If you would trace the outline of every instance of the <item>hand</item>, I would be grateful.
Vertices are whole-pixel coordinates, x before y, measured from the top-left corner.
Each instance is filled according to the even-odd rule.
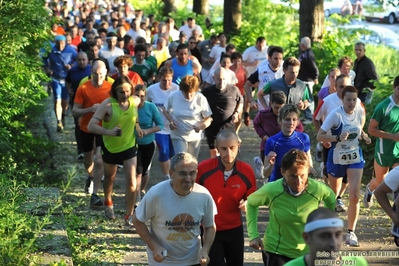
[[[111,130],[111,134],[109,135],[114,136],[120,137],[121,135],[122,137],[122,131],[120,127],[120,125],[119,125],[115,127]]]
[[[101,104],[98,103],[94,104],[91,108],[91,110],[94,114],[98,108],[100,105]]]
[[[199,133],[203,128],[204,130],[203,126],[204,128],[203,122],[199,121],[197,122],[193,125],[193,130],[194,128],[195,132]]]
[[[267,140],[269,137],[270,136],[266,135],[262,138],[263,141],[267,141]]]
[[[140,138],[141,138],[145,136],[146,135],[143,129],[139,128],[138,130],[136,127],[137,137]]]
[[[348,136],[349,136],[349,132],[345,132],[344,134],[343,131],[340,135],[340,140],[343,141],[347,140]]]
[[[297,105],[297,107],[301,110],[305,110],[307,107],[303,101],[301,99]]]
[[[270,165],[274,165],[275,163],[277,154],[275,153],[276,152],[270,151],[268,155],[266,157]]]
[[[260,237],[259,237],[257,238],[256,238],[250,241],[250,247],[251,247],[257,250],[264,250],[263,243]]]
[[[258,66],[259,62],[259,60],[255,59],[255,60],[252,64],[252,66]]]
[[[246,212],[247,208],[246,209],[247,201],[243,199],[242,198],[240,202],[239,201],[239,206],[238,208],[242,210],[240,211]]]
[[[209,264],[210,260],[210,259],[207,253],[206,253],[201,249],[200,253],[199,254],[199,262],[201,266],[205,266]]]
[[[318,85],[318,83],[319,83],[317,79],[314,80],[314,85]]]
[[[170,122],[169,126],[171,130],[174,130],[178,128],[176,123],[173,121],[171,122]]]
[[[231,122],[233,123],[237,123],[239,120],[239,115],[237,111],[235,111],[232,116]]]
[[[154,251],[153,249],[153,257],[154,261],[158,262],[158,263],[163,261],[165,257],[164,257],[162,253],[165,249],[161,247],[157,247]]]
[[[369,139],[369,136],[367,134],[363,133],[362,136],[363,141],[364,140],[367,145],[371,144],[372,142],[370,137]]]
[[[258,109],[258,105],[256,100],[252,100],[250,103],[250,108],[253,109]]]
[[[67,64],[64,65],[66,70],[69,70],[73,67],[71,65]]]
[[[323,140],[322,144],[324,148],[325,147],[327,149],[328,149],[332,146],[331,143],[332,142],[324,142]]]

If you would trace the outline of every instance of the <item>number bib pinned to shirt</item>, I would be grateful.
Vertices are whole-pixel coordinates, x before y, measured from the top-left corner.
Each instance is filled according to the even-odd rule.
[[[348,165],[352,164],[359,163],[361,160],[359,152],[359,149],[350,149],[352,150],[343,151],[339,151],[339,164],[344,165]]]

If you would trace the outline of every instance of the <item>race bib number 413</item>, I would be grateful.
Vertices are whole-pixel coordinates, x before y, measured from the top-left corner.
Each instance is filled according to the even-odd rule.
[[[361,162],[360,161],[360,157],[359,150],[351,150],[347,151],[340,151],[339,154],[339,164],[346,165],[357,163]]]

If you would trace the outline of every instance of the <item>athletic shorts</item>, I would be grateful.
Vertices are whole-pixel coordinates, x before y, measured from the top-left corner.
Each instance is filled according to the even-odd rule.
[[[107,150],[105,146],[106,145],[102,145],[102,158],[104,163],[111,164],[119,164],[124,161],[135,157],[137,154],[137,147],[135,146],[124,151],[117,153],[112,153]]]
[[[334,164],[328,161],[327,164],[327,172],[333,177],[338,178],[343,177],[346,175],[347,169],[363,169],[365,164],[364,160],[358,163],[347,165]]]
[[[375,152],[374,157],[377,164],[383,167],[391,167],[394,165],[399,163],[399,155],[398,157],[394,155],[390,154],[391,155],[386,154],[382,154],[377,152]]]
[[[175,153],[171,139],[170,135],[168,134],[157,134],[157,132],[155,135],[155,139],[159,153],[159,162],[165,162],[167,161],[175,155]]]
[[[207,142],[209,149],[215,149],[216,147],[216,137],[219,132],[221,128],[222,127],[207,127],[209,128],[205,129],[205,134]]]
[[[52,88],[53,92],[54,99],[57,100],[61,99],[64,100],[68,100],[69,98],[69,93],[66,87],[65,83],[63,84],[54,80],[52,80],[51,83]]]
[[[80,137],[82,145],[82,151],[85,152],[89,152],[93,151],[94,147],[98,147],[102,146],[102,137],[101,135],[97,135],[80,130]]]

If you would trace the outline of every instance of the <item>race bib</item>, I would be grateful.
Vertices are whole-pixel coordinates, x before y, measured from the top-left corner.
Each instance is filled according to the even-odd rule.
[[[348,165],[358,163],[361,161],[360,158],[359,150],[357,148],[356,150],[340,151],[339,154],[339,164],[344,165]]]

